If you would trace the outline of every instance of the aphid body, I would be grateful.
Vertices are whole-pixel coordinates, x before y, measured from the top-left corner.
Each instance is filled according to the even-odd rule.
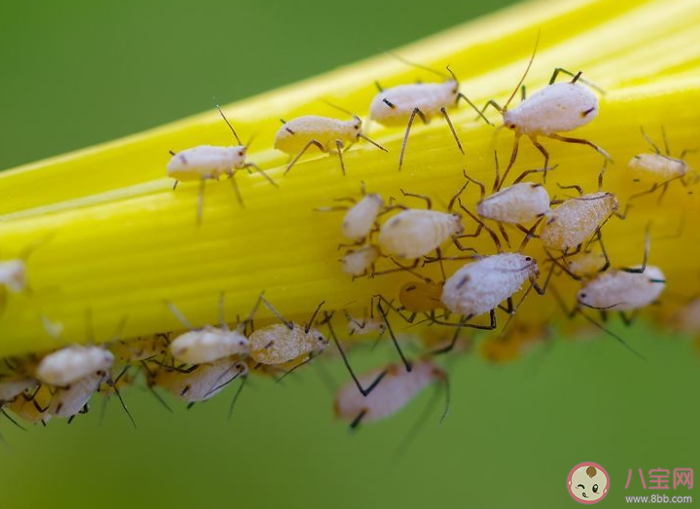
[[[382,90],[373,99],[370,106],[370,118],[375,121],[387,127],[406,125],[413,112],[417,107],[425,117],[426,121],[430,121],[434,116],[440,114],[443,108],[452,108],[456,106],[459,93],[459,83],[455,80],[449,80],[442,83],[425,83],[400,85]]]
[[[73,417],[83,410],[93,395],[104,381],[108,378],[108,373],[103,370],[99,370],[70,383],[58,388],[50,401],[48,411],[49,414],[56,417],[69,418]]]
[[[23,378],[6,378],[0,379],[0,406],[12,401],[21,394],[37,386],[38,384],[36,380],[32,378]]]
[[[6,404],[6,408],[24,420],[34,424],[40,423],[44,424],[51,419],[51,415],[48,411],[48,407],[53,395],[47,385],[41,385],[30,397],[17,397],[12,401]]]
[[[222,359],[212,363],[200,364],[192,370],[184,371],[172,370],[164,368],[159,370],[150,380],[151,384],[162,387],[170,392],[175,396],[189,403],[193,403],[206,400],[221,392],[227,385],[237,378],[247,376],[248,370],[245,362],[228,359]]]
[[[441,298],[446,307],[452,312],[468,316],[477,316],[492,311],[502,302],[509,298],[520,289],[525,281],[538,277],[539,273],[536,261],[530,257],[514,253],[505,253],[489,256],[465,265],[445,281]]]
[[[664,275],[658,267],[647,265],[643,273],[637,273],[619,269],[610,270],[585,283],[578,293],[577,299],[580,305],[601,310],[627,311],[642,308],[656,301],[665,288],[665,280]],[[630,267],[632,271],[638,267]]]
[[[480,201],[477,205],[477,213],[483,218],[494,220],[502,223],[513,224],[527,223],[535,220],[550,212],[550,197],[543,185],[527,182],[522,182],[503,189]]]
[[[384,204],[383,200],[379,194],[366,194],[363,198],[347,211],[342,222],[342,234],[348,239],[355,241],[362,240],[368,236],[374,225],[378,215]]]
[[[179,181],[197,181],[205,179],[216,179],[223,175],[231,176],[234,169],[246,168],[246,147],[241,145],[225,147],[219,146],[202,145],[181,151],[173,156],[167,166],[167,175]]]
[[[461,234],[464,229],[459,215],[430,210],[418,209],[405,209],[385,222],[380,230],[379,243],[383,251],[387,254],[401,258],[415,259],[426,255],[437,248],[452,236]]]
[[[361,320],[356,319],[347,313],[348,325],[347,329],[349,335],[362,335],[374,333],[383,334],[386,328],[383,318],[379,317],[366,317]]]
[[[342,259],[342,268],[343,272],[354,277],[359,277],[368,273],[380,255],[380,251],[376,246],[368,245],[355,250],[351,250],[346,253]]]
[[[618,208],[618,201],[614,194],[606,192],[598,192],[567,200],[549,213],[547,219],[540,232],[540,238],[545,247],[565,251],[576,248],[591,237]]]
[[[335,413],[339,418],[357,423],[360,419],[364,422],[376,421],[387,417],[397,412],[407,404],[432,382],[443,382],[447,379],[445,372],[433,362],[427,359],[420,359],[414,362],[410,372],[402,365],[395,365],[390,367],[381,382],[366,396],[359,392],[355,383],[351,382],[342,387],[337,394],[334,406]],[[368,385],[379,376],[380,371],[376,371],[357,377],[362,385]]]
[[[145,360],[162,358],[167,352],[168,347],[167,336],[163,334],[154,334],[156,335],[141,337],[133,340],[123,341],[118,341],[110,346],[110,350],[115,356],[120,363],[127,364]]]
[[[398,297],[403,310],[413,313],[425,313],[439,309],[443,309],[444,305],[441,300],[443,289],[443,284],[431,281],[412,281],[402,285],[399,291]]]
[[[189,331],[179,336],[170,343],[170,351],[176,360],[190,364],[197,364],[210,363],[214,361],[235,355],[244,356],[248,354],[248,340],[239,330],[231,330],[210,326],[206,326],[201,329]]]
[[[280,128],[275,137],[274,148],[289,154],[295,155],[305,148],[311,140],[316,140],[320,145],[319,149],[325,152],[334,152],[338,150],[338,142],[342,143],[341,148],[347,144],[351,144],[357,141],[359,133],[361,135],[362,121],[358,116],[346,121],[315,115],[307,115],[295,118],[287,122]]]
[[[629,167],[644,175],[660,178],[664,180],[683,177],[687,174],[688,166],[685,161],[661,154],[653,153],[644,153],[633,156],[629,163]]]
[[[36,377],[44,383],[58,387],[64,387],[99,371],[107,372],[111,367],[114,361],[114,355],[108,350],[102,347],[73,345],[54,352],[44,357],[39,364],[36,370]]]
[[[327,338],[313,327],[304,327],[292,322],[288,324],[273,324],[257,329],[249,336],[250,352],[250,357],[258,363],[267,365],[282,366],[289,364],[297,364],[321,353],[329,343]]]

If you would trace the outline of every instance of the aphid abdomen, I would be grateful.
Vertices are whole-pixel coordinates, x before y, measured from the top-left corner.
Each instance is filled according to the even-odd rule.
[[[38,384],[36,380],[29,378],[5,378],[0,380],[0,406],[15,399],[20,394],[34,387]]]
[[[354,382],[350,382],[340,389],[337,395],[334,407],[336,415],[345,420],[353,420],[363,411],[362,422],[372,422],[390,416],[405,406],[431,382],[444,378],[445,374],[437,365],[427,360],[418,360],[413,365],[411,372],[407,372],[403,366],[394,366],[375,389],[365,397],[358,390]],[[358,377],[363,386],[372,383],[380,372],[376,371]]]
[[[206,327],[203,329],[184,333],[171,342],[170,349],[173,355],[177,360],[190,364],[210,363],[234,355],[246,355],[248,351],[248,339],[237,331],[229,331],[214,327]]]
[[[32,400],[22,397],[18,397],[6,405],[6,408],[11,411],[24,420],[31,423],[37,424],[41,422],[46,423],[51,419],[51,415],[48,411],[49,404],[53,396],[48,386],[42,385],[33,394]],[[43,412],[38,409],[46,409]]]
[[[614,270],[603,273],[583,286],[578,294],[578,302],[582,305],[602,310],[628,311],[642,308],[656,301],[665,288],[665,277],[661,270],[654,266],[647,266],[644,273],[633,273],[622,270]]]
[[[354,140],[348,137],[352,129],[352,121],[343,121],[326,117],[308,115],[293,119],[283,125],[279,130],[275,139],[274,148],[289,154],[296,154],[303,149],[311,140],[315,140],[323,146],[326,152],[337,150],[336,139],[346,143]]]
[[[65,388],[59,388],[51,399],[49,406],[48,413],[56,417],[69,418],[78,414],[89,401],[106,376],[105,372],[100,371],[86,376],[72,383]]]
[[[428,254],[437,248],[453,235],[459,234],[464,230],[459,216],[430,210],[409,209],[401,212],[391,218],[382,226],[379,237],[379,242],[382,249],[388,254],[402,258],[414,259]]]
[[[601,192],[567,200],[551,212],[547,221],[541,229],[540,237],[545,247],[564,251],[575,248],[590,238],[607,218],[617,209],[618,205],[617,199],[613,194]]]
[[[367,272],[380,255],[379,251],[375,246],[369,245],[356,250],[350,251],[346,253],[342,260],[343,265],[342,269],[344,273],[348,274],[355,277],[359,277]]]
[[[456,99],[456,93],[451,91],[459,86],[453,81],[443,83],[433,83],[401,85],[386,89],[375,96],[370,106],[370,118],[387,127],[396,126],[405,126],[414,109],[418,108],[424,115],[428,121],[434,116],[440,113],[442,107],[448,108],[453,107]]]
[[[293,330],[283,324],[273,324],[254,331],[249,337],[250,351],[250,356],[258,363],[270,365],[279,365],[309,354],[313,351],[315,343],[311,336],[312,328],[307,335],[301,326],[294,324]]]
[[[198,180],[205,178],[216,178],[243,163],[245,155],[245,147],[224,147],[203,145],[184,150],[173,156],[167,166],[167,172],[169,176],[181,181]],[[244,156],[237,156],[242,151]]]
[[[517,130],[523,134],[530,135],[549,135],[573,130],[590,122],[598,115],[598,100],[595,94],[584,86],[573,83],[556,83],[543,88],[504,115],[504,125],[515,125]]]
[[[364,239],[371,231],[375,223],[377,216],[381,210],[384,203],[380,195],[376,194],[369,194],[348,210],[344,218],[342,224],[342,233],[347,238],[354,241]]]
[[[522,182],[501,190],[477,204],[477,212],[481,217],[509,224],[519,224],[532,222],[550,211],[550,197],[543,185]]]
[[[99,370],[108,370],[114,362],[114,356],[109,350],[100,347],[75,345],[61,349],[44,357],[37,368],[36,373],[37,378],[47,384],[60,387],[66,386]]]
[[[506,253],[490,256],[465,265],[445,281],[442,294],[442,301],[448,309],[452,312],[467,316],[477,316],[491,311],[518,291],[531,276],[538,274],[536,262],[529,257],[513,253]]]
[[[664,180],[676,177],[681,177],[685,175],[687,171],[687,165],[684,161],[659,154],[649,153],[635,155],[629,162],[629,167],[633,169],[638,173],[648,176],[659,178]]]

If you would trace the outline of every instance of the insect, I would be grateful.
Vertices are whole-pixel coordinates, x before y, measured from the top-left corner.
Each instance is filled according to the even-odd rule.
[[[163,357],[167,354],[169,341],[167,334],[154,334],[154,335],[142,337],[127,341],[119,340],[109,346],[110,350],[120,364],[127,364],[154,359],[162,361]]]
[[[53,395],[47,385],[40,385],[30,394],[21,394],[13,400],[6,404],[6,408],[24,420],[34,424],[40,423],[45,426],[52,416],[48,411],[49,404]]]
[[[38,383],[36,379],[24,377],[8,377],[0,379],[0,407],[15,400],[20,395],[36,387]]]
[[[73,345],[47,355],[40,362],[36,370],[36,378],[42,382],[54,386],[67,386],[83,378],[98,372],[105,372],[110,369],[114,361],[114,355],[105,348],[94,346]]]
[[[280,320],[280,324],[273,324],[254,330],[249,336],[250,358],[258,364],[269,365],[284,370],[293,370],[307,363],[315,357],[323,352],[329,342],[313,325],[318,313],[325,302],[319,304],[306,325],[302,326],[294,322],[285,320],[261,293],[256,306],[262,303]]]
[[[466,264],[446,280],[443,289],[441,300],[449,311],[462,316],[458,325],[434,320],[435,323],[460,327],[466,327],[485,330],[494,330],[497,326],[495,310],[499,307],[512,316],[516,309],[511,298],[528,279],[531,285],[540,295],[544,294],[548,281],[541,289],[536,281],[539,276],[537,262],[531,257],[516,253],[501,253],[480,258],[476,261]],[[486,313],[490,314],[490,325],[468,323],[470,320]],[[434,354],[444,353],[452,350],[453,344],[434,352]],[[502,301],[507,301],[507,308],[501,305]]]
[[[310,147],[315,146],[323,153],[337,153],[339,158],[342,172],[345,176],[345,167],[342,152],[360,139],[364,139],[382,151],[387,152],[386,148],[362,134],[362,120],[354,114],[352,119],[344,121],[327,117],[312,115],[306,115],[287,121],[282,120],[283,125],[276,134],[274,148],[291,155],[296,155],[288,166],[284,173],[286,175],[301,157]]]
[[[178,398],[188,403],[190,407],[195,403],[209,399],[219,393],[229,384],[239,378],[243,379],[232,403],[230,412],[232,412],[236,400],[243,388],[248,374],[248,368],[245,362],[228,357],[209,363],[200,364],[186,370],[172,369],[164,367],[149,376],[149,384],[164,388]]]
[[[0,261],[0,313],[1,315],[7,303],[7,298],[8,292],[15,293],[25,292],[32,292],[27,281],[27,264],[30,257],[34,251],[50,240],[53,236],[53,233],[43,238],[30,244],[24,248],[17,258]]]
[[[684,179],[689,169],[688,164],[683,160],[686,154],[695,150],[684,149],[678,158],[671,157],[669,146],[665,130],[662,126],[661,130],[664,144],[664,154],[660,149],[647,135],[642,126],[641,131],[642,135],[649,144],[653,150],[653,153],[644,153],[633,156],[629,163],[629,167],[634,170],[638,174],[651,177],[661,178],[663,180],[654,184],[649,190],[632,195],[631,198],[635,198],[646,194],[650,194],[660,188],[662,189],[658,199],[659,204],[668,188],[669,183],[675,180],[679,180],[684,185],[688,184]]]
[[[178,181],[200,181],[200,185],[197,209],[197,223],[201,224],[203,211],[204,195],[206,180],[217,180],[222,175],[227,175],[231,182],[238,201],[243,207],[243,201],[234,176],[238,170],[245,169],[250,173],[252,168],[263,175],[274,187],[278,186],[263,170],[253,163],[246,160],[248,146],[244,146],[232,125],[225,116],[218,104],[217,109],[236,139],[238,145],[225,147],[204,145],[184,150],[178,153],[170,152],[172,157],[167,166],[167,172],[168,176],[176,179],[173,190],[177,187]]]
[[[491,105],[503,115],[503,126],[514,131],[515,136],[510,161],[497,188],[502,187],[510,170],[516,161],[520,139],[524,135],[530,138],[533,144],[544,156],[543,177],[546,181],[549,157],[549,153],[538,141],[539,135],[563,142],[588,145],[598,152],[608,161],[612,161],[609,155],[600,147],[588,140],[562,136],[557,133],[571,131],[592,121],[598,114],[598,98],[590,89],[579,84],[579,82],[587,84],[602,93],[603,91],[591,83],[581,78],[582,70],[575,74],[563,68],[556,68],[550,78],[549,85],[527,98],[523,83],[533,62],[537,48],[537,42],[535,48],[525,71],[503,108],[493,100],[489,100],[481,111],[482,113]],[[522,101],[516,108],[508,109],[519,88],[522,93]],[[565,83],[554,83],[560,73],[572,76],[572,81]]]
[[[166,302],[171,311],[189,331],[179,336],[172,341],[169,346],[170,351],[176,360],[193,365],[213,362],[228,357],[236,355],[244,357],[248,355],[249,345],[248,340],[240,327],[230,330],[226,322],[224,314],[224,293],[222,292],[219,298],[219,327],[209,325],[199,328],[194,328],[179,310],[171,302]]]
[[[364,316],[362,320],[359,320],[355,318],[347,312],[344,313],[347,320],[347,327],[348,335],[364,335],[374,333],[381,335],[385,332],[386,328],[384,321],[381,317],[374,317],[374,306],[372,305],[369,316]]]
[[[367,275],[373,277],[375,273],[374,264],[381,254],[379,249],[373,245],[369,245],[353,250],[348,250],[341,260],[343,272],[353,277],[353,279]]]
[[[339,198],[334,201],[347,201],[353,204],[350,208],[345,206],[325,207],[317,210],[322,211],[343,210],[347,210],[342,222],[342,233],[345,238],[360,244],[367,238],[376,227],[377,218],[384,207],[384,201],[380,195],[376,193],[366,193],[365,184],[362,180],[361,185],[362,198],[359,201],[351,197]]]
[[[355,383],[351,382],[342,387],[337,393],[334,406],[335,415],[343,420],[350,421],[350,428],[355,429],[362,423],[368,423],[389,417],[404,407],[431,383],[438,383],[448,389],[448,379],[446,373],[430,359],[424,358],[416,361],[411,372],[407,371],[403,365],[393,365],[382,371],[376,371],[360,376],[358,381],[362,384],[369,384],[383,373],[386,373],[382,381],[371,394],[364,395],[358,392]],[[449,392],[447,404],[442,420],[446,415],[449,404]]]
[[[411,129],[416,117],[420,118],[424,124],[428,124],[434,116],[439,114],[443,116],[454,138],[460,152],[464,154],[463,148],[447,110],[457,107],[460,99],[468,103],[483,119],[487,124],[492,125],[483,114],[460,90],[460,84],[452,70],[447,66],[448,76],[427,67],[401,60],[408,64],[431,72],[447,79],[444,83],[422,83],[401,85],[384,89],[377,83],[379,92],[373,99],[370,106],[370,118],[387,127],[401,126],[406,125],[406,129],[399,158],[399,172],[402,168],[405,151]]]

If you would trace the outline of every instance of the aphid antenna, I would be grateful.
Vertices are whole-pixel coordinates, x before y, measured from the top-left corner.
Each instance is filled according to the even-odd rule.
[[[409,60],[403,57],[398,54],[391,51],[387,51],[386,53],[403,63],[407,65],[415,68],[424,70],[433,74],[441,77],[445,79],[452,79],[456,82],[459,83],[449,65],[445,66],[449,74],[439,71],[428,66],[416,63]]]
[[[147,388],[156,399],[168,412],[173,413],[174,413],[172,409],[162,397],[154,388],[151,384],[147,384]]]
[[[10,415],[3,409],[5,408],[0,407],[0,414],[4,415],[13,425],[20,429],[27,432],[27,428],[24,427],[20,424]],[[4,441],[1,434],[0,436],[0,440]]]
[[[361,120],[361,118],[356,114],[344,108],[325,99],[320,99],[323,103],[335,109],[352,117],[356,119]]]
[[[311,353],[307,359],[300,363],[294,366],[290,369],[286,371],[279,377],[275,379],[275,383],[280,383],[289,375],[293,373],[298,369],[303,366],[310,363],[314,359],[320,354]]]
[[[630,273],[637,273],[641,274],[645,272],[647,265],[650,250],[651,242],[650,230],[651,228],[651,220],[647,225],[645,229],[645,235],[644,250],[643,261],[641,267],[637,268],[622,268],[623,271]],[[651,279],[651,282],[666,282]]]
[[[329,333],[335,344],[347,369],[361,394],[366,397],[373,391],[388,373],[388,370],[383,370],[370,384],[367,388],[363,387],[356,375],[348,359],[346,354],[341,346],[330,321],[327,322]]]
[[[238,388],[230,404],[227,416],[227,420],[231,420],[237,401],[240,395],[248,380],[247,376],[243,376],[240,383]]]
[[[132,415],[128,409],[124,400],[117,386],[116,387],[116,382],[112,381],[110,376],[107,381],[107,382],[111,387],[114,391],[122,407],[129,419],[134,429],[138,429],[136,423]]]
[[[243,145],[243,144],[240,138],[232,125],[223,112],[215,96],[214,98],[216,108],[225,122],[226,122],[238,144],[239,145]]]
[[[220,390],[237,379],[239,376],[243,375],[245,370],[241,369],[233,377],[226,381],[220,384],[219,383],[225,376],[233,371],[240,363],[236,362],[227,369],[214,380],[212,387],[205,395],[205,398]]]
[[[225,291],[221,290],[219,294],[218,307],[218,313],[219,325],[220,329],[225,331],[229,331],[229,328],[225,318]]]
[[[536,55],[540,39],[541,32],[542,31],[538,30],[536,39],[533,51],[527,66],[521,78],[507,101],[501,109],[501,113],[505,113],[508,109],[509,105],[512,101],[523,84],[526,77],[529,72],[534,61],[535,55]]]
[[[163,299],[163,303],[168,307],[171,312],[180,322],[184,327],[191,331],[197,330],[199,329],[194,328],[184,315],[180,311],[175,305],[175,304],[168,300]]]

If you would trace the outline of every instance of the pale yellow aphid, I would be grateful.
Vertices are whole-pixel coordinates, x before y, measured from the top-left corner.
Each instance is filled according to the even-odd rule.
[[[156,334],[151,336],[140,337],[132,340],[120,340],[109,345],[109,349],[114,355],[117,361],[122,364],[128,364],[153,359],[162,360],[168,350],[168,340],[166,334]]]
[[[490,123],[479,110],[460,90],[460,84],[448,65],[449,76],[429,68],[399,59],[408,64],[448,78],[444,83],[421,83],[400,85],[384,89],[377,83],[379,92],[373,99],[370,105],[370,118],[375,121],[387,127],[406,126],[402,147],[399,159],[399,172],[402,167],[405,151],[411,128],[416,117],[420,118],[424,124],[428,124],[435,115],[442,115],[451,131],[460,152],[464,153],[461,143],[447,111],[457,107],[460,99],[464,100],[482,117],[485,122]]]
[[[259,364],[274,366],[283,369],[288,367],[295,368],[307,362],[323,352],[328,344],[327,338],[313,327],[315,318],[324,302],[317,307],[308,323],[304,326],[284,319],[261,294],[258,302],[264,303],[282,323],[269,325],[255,330],[250,335],[248,339],[250,348],[249,357]]]
[[[229,384],[239,377],[245,379],[248,373],[248,368],[245,362],[231,358],[224,358],[211,363],[199,364],[187,370],[172,369],[163,367],[149,377],[149,383],[165,389],[178,398],[190,404],[209,399],[219,393]]]
[[[607,192],[598,192],[567,200],[547,214],[547,218],[540,231],[540,239],[546,248],[560,250],[566,252],[579,247],[596,233],[612,215],[624,216],[617,213],[618,207],[618,200],[614,194]]]
[[[355,382],[349,382],[338,391],[334,405],[334,411],[336,416],[351,423],[350,428],[356,428],[361,423],[373,422],[390,416],[402,409],[426,387],[431,383],[438,383],[447,384],[447,375],[443,370],[429,359],[420,359],[413,363],[410,373],[403,365],[397,364],[391,366],[385,370],[386,374],[378,385],[366,396],[359,392]],[[371,384],[381,375],[382,371],[375,371],[359,376],[358,380],[361,385]]]
[[[316,146],[322,153],[334,153],[338,154],[343,175],[345,174],[345,168],[342,156],[343,149],[353,144],[362,138],[368,141],[376,147],[386,152],[385,148],[362,134],[362,121],[357,115],[346,121],[315,115],[307,115],[287,121],[283,121],[283,125],[276,134],[274,148],[291,155],[296,155],[286,169],[285,174],[289,172],[299,159],[311,146]]]
[[[35,424],[42,423],[44,426],[52,417],[48,410],[49,404],[53,396],[52,392],[47,385],[41,385],[32,393],[28,395],[22,394],[9,403],[5,407],[19,417],[28,422]]]
[[[569,270],[573,274],[581,278],[590,278],[607,269],[609,263],[604,253],[584,252],[565,259]]]
[[[107,372],[114,362],[114,355],[106,348],[95,346],[72,345],[47,355],[41,360],[36,370],[36,378],[42,382],[57,387],[67,386],[85,377],[100,371]]]
[[[430,210],[418,209],[406,209],[393,216],[382,225],[378,241],[382,251],[388,255],[406,259],[415,259],[426,255],[440,247],[443,243],[452,237],[462,234],[464,230],[460,215]]]
[[[206,325],[200,328],[193,328],[178,309],[171,302],[167,303],[173,313],[189,331],[180,335],[169,343],[169,349],[174,359],[187,364],[195,364],[210,363],[231,356],[247,356],[249,348],[248,340],[243,332],[243,327],[238,327],[234,330],[230,330],[225,320],[224,311],[224,295],[222,291],[219,301],[219,326]]]
[[[376,246],[368,245],[355,250],[351,250],[346,253],[340,261],[342,262],[342,271],[347,274],[353,276],[353,278],[360,277],[367,275],[372,276],[374,272],[374,264],[381,254],[379,249]]]
[[[549,152],[536,140],[540,136],[546,137],[568,143],[584,144],[590,146],[606,159],[611,161],[610,157],[604,150],[588,140],[561,136],[560,132],[571,131],[588,123],[598,116],[599,109],[598,98],[590,89],[579,84],[580,81],[596,88],[594,85],[580,78],[582,70],[575,74],[563,68],[555,68],[548,85],[527,99],[522,85],[522,102],[509,111],[509,106],[522,84],[533,62],[537,47],[537,42],[525,72],[503,108],[492,99],[487,102],[482,111],[491,105],[503,115],[503,126],[514,131],[514,142],[510,161],[497,188],[501,188],[517,157],[520,138],[524,135],[530,138],[533,144],[544,156],[544,177],[546,181]],[[572,80],[567,83],[554,83],[560,72],[572,76]]]
[[[200,181],[200,186],[197,211],[197,222],[201,223],[205,182],[210,179],[215,180],[224,175],[229,177],[239,202],[243,207],[243,201],[234,176],[238,170],[244,169],[248,171],[252,168],[263,175],[273,186],[277,185],[263,170],[253,163],[246,160],[247,146],[243,145],[234,128],[217,104],[217,109],[235,137],[239,145],[226,147],[205,145],[183,150],[177,153],[171,152],[172,157],[167,166],[167,175],[175,179],[174,190],[179,181]]]

